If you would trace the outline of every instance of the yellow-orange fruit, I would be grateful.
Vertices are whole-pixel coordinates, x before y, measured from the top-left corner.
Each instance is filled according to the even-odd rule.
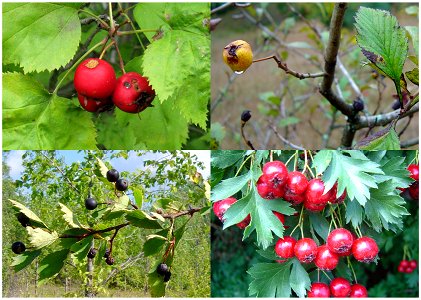
[[[253,60],[253,53],[250,45],[246,42],[242,40],[236,40],[224,47],[223,53],[223,57],[224,61],[233,71],[240,72],[244,71],[252,64]]]

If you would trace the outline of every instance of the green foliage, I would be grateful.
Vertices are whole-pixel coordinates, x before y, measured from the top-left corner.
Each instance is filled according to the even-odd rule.
[[[119,50],[118,56],[112,47],[102,55],[99,51],[108,34],[103,24],[98,32],[98,21],[110,12],[100,4],[93,3],[72,5],[53,3],[5,3],[3,7],[3,61],[5,66],[3,76],[3,107],[4,149],[181,149],[183,145],[195,145],[200,148],[208,148],[207,127],[210,78],[210,45],[209,26],[210,12],[208,3],[138,3],[133,9],[128,9],[129,5],[122,3],[112,5],[112,13],[117,24],[126,24],[119,31],[124,31],[124,35],[114,37]],[[88,55],[105,59],[115,68],[127,62],[125,71],[133,71],[147,76],[156,93],[154,104],[139,115],[126,113],[115,108],[96,114],[87,112],[79,106],[71,80],[75,67]]]
[[[300,151],[248,151],[238,160],[220,169],[220,162],[224,162],[223,154],[218,151],[211,165],[212,169],[222,174],[213,179],[216,193],[212,201],[219,201],[215,196],[226,196],[230,193],[239,200],[228,208],[224,215],[224,226],[214,217],[215,230],[212,236],[212,256],[215,261],[211,268],[216,271],[212,278],[212,283],[216,288],[212,290],[212,296],[221,297],[245,296],[245,286],[249,286],[248,291],[250,296],[267,297],[290,297],[294,295],[304,298],[312,282],[329,282],[328,276],[332,278],[341,276],[353,281],[354,277],[350,264],[355,271],[358,282],[368,287],[370,297],[376,293],[376,284],[386,278],[385,266],[392,263],[395,271],[399,260],[389,261],[388,254],[397,248],[411,249],[411,243],[418,243],[418,227],[407,227],[406,222],[418,216],[417,210],[410,212],[406,201],[398,188],[407,188],[413,182],[406,168],[411,163],[416,163],[417,151],[373,151],[341,150],[333,151],[323,150],[316,153],[308,151],[306,156]],[[310,237],[319,245],[325,244],[330,230],[340,227],[344,227],[361,235],[370,236],[376,240],[380,249],[378,264],[363,264],[343,258],[335,269],[324,274],[316,272],[313,264],[303,265],[293,257],[285,262],[278,262],[279,258],[274,252],[275,241],[271,233],[279,237],[290,236],[295,238]],[[288,171],[306,169],[307,178],[322,177],[327,191],[337,182],[338,197],[346,190],[347,196],[343,205],[328,204],[322,212],[309,212],[300,206],[294,208],[302,213],[298,216],[292,216],[295,210],[283,199],[266,200],[260,197],[256,190],[256,178],[261,174],[260,168],[269,158],[287,162]],[[250,277],[241,279],[241,283],[230,286],[233,291],[223,287],[228,279],[222,274],[236,274],[237,279],[242,277],[234,272],[244,272],[245,269]],[[252,222],[244,229],[242,242],[240,240],[241,232],[237,227],[229,227],[241,221],[250,213]],[[273,214],[274,210],[285,215],[285,225],[281,224]],[[403,234],[414,239],[404,243],[395,237]],[[395,296],[412,295],[412,291],[408,293],[402,290],[399,293],[388,291]],[[416,256],[414,251],[404,250],[410,257]],[[407,228],[412,228],[410,232],[406,232]],[[415,206],[415,201],[409,200]],[[250,234],[255,230],[256,235]],[[243,243],[242,247],[236,243]]]

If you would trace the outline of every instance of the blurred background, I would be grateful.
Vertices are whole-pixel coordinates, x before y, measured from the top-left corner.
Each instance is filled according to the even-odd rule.
[[[251,110],[252,117],[245,127],[245,135],[257,149],[280,149],[286,146],[268,126],[268,121],[275,125],[281,135],[293,143],[308,149],[335,148],[339,147],[345,118],[341,113],[334,113],[330,104],[317,92],[321,78],[299,80],[294,77],[286,75],[284,71],[278,68],[274,60],[270,60],[253,64],[243,75],[235,75],[222,60],[222,49],[232,41],[241,39],[250,43],[254,53],[254,59],[262,58],[277,53],[288,65],[290,69],[303,73],[322,71],[324,43],[328,36],[328,28],[334,3],[271,3],[255,3],[245,7],[233,6],[224,7],[222,3],[212,3],[212,19],[221,18],[220,22],[211,33],[212,43],[212,61],[211,108],[213,148],[230,149],[243,149],[247,148],[241,137],[240,124],[241,113],[245,110]],[[418,4],[404,3],[350,3],[346,13],[342,34],[340,53],[343,66],[359,87],[365,99],[366,112],[370,114],[390,112],[396,99],[392,95],[396,93],[393,82],[374,72],[370,66],[363,67],[360,62],[367,61],[355,41],[354,17],[360,5],[390,11],[398,20],[401,26],[418,26]],[[337,65],[337,80],[335,89],[351,104],[356,97],[355,91],[351,87],[349,81]],[[408,126],[401,136],[401,142],[418,136],[418,114],[411,120],[402,120],[398,122],[397,131],[398,133]],[[367,133],[368,128],[357,132],[355,141],[361,140]],[[408,60],[405,64],[404,71],[412,70],[415,65]],[[417,87],[409,83],[408,88],[410,92],[417,92]],[[321,41],[316,35],[313,29],[317,29],[321,34]],[[410,40],[409,55],[413,55],[414,51]]]

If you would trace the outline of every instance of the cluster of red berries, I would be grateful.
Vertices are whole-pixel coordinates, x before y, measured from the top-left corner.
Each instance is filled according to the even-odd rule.
[[[410,177],[415,180],[408,189],[408,191],[413,200],[418,200],[419,198],[419,166],[415,164],[410,164],[407,169],[410,173]]]
[[[363,285],[359,284],[355,284],[351,285],[349,281],[341,277],[337,277],[332,280],[329,285],[325,283],[320,282],[312,283],[310,290],[307,294],[307,297],[312,298],[327,298],[331,296],[336,297],[344,298],[345,297],[357,298],[361,297],[364,298],[368,297],[367,289]]]
[[[263,173],[257,181],[257,191],[261,197],[269,200],[273,199],[282,198],[296,206],[302,202],[307,210],[317,212],[323,210],[328,203],[339,204],[345,200],[346,194],[345,190],[340,197],[337,197],[337,183],[326,193],[324,193],[325,188],[324,183],[321,179],[316,178],[309,181],[303,173],[295,171],[289,173],[284,163],[280,161],[267,162],[263,167]]]
[[[374,261],[379,251],[377,244],[374,239],[366,236],[355,239],[352,233],[346,229],[342,228],[339,228],[332,231],[327,238],[327,243],[324,245],[318,246],[312,238],[303,238],[297,241],[292,236],[286,236],[278,240],[274,249],[276,254],[280,257],[284,259],[295,257],[302,263],[309,263],[314,262],[317,267],[322,270],[333,270],[337,266],[340,257],[345,256],[353,255],[357,261],[368,263]]]
[[[155,92],[149,84],[148,79],[135,72],[127,72],[117,79],[113,67],[107,62],[101,59],[95,58],[90,58],[83,61],[76,69],[74,79],[74,85],[77,92],[80,105],[86,110],[90,112],[98,112],[103,111],[112,106],[113,104],[123,111],[130,113],[137,113],[149,107],[155,96]]]
[[[402,260],[399,264],[398,268],[398,272],[403,273],[412,273],[417,267],[417,261],[414,259],[409,261],[407,260]]]

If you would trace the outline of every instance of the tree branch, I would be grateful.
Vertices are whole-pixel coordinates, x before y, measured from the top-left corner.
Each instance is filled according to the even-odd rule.
[[[415,145],[419,144],[419,139],[417,136],[416,138],[410,139],[406,141],[401,142],[400,144],[401,148],[408,148]]]
[[[276,128],[273,124],[271,124],[269,125],[277,137],[281,140],[287,145],[294,149],[299,150],[306,150],[301,146],[299,146],[294,144],[288,140],[286,139],[281,135],[279,133]]]

